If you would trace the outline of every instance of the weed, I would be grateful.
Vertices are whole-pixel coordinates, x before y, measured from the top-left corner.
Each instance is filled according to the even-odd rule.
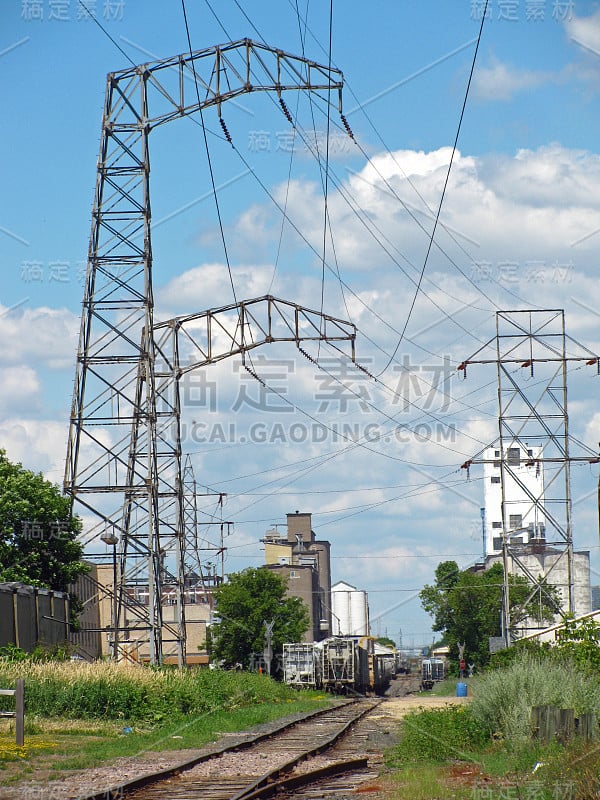
[[[504,669],[490,671],[479,677],[476,684],[476,692],[470,707],[475,718],[488,734],[501,738],[512,746],[520,747],[531,738],[531,710],[533,706],[549,704],[562,708],[573,708],[576,714],[594,712],[600,717],[600,680],[570,664],[539,657],[524,652],[520,657]]]

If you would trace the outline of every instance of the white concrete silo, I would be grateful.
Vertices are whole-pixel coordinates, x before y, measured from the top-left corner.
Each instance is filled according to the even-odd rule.
[[[365,636],[369,635],[368,597],[366,592],[344,582],[340,581],[331,588],[332,608],[332,631],[333,635],[352,636]]]

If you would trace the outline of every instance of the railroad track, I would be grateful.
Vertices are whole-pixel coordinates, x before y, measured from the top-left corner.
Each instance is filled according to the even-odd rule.
[[[125,797],[129,800],[257,800],[291,792],[296,799],[303,786],[314,784],[316,780],[337,781],[342,789],[344,783],[355,785],[357,773],[362,781],[375,776],[365,755],[366,745],[370,737],[377,736],[378,724],[368,721],[368,715],[380,704],[380,700],[360,699],[315,714],[282,727],[270,734],[263,734],[250,741],[222,748],[217,755],[200,757],[180,765],[174,770],[145,776],[129,785],[115,787],[112,797]],[[84,800],[104,800],[111,797],[110,790],[99,795],[91,795]],[[348,783],[348,771],[353,773],[353,783]]]

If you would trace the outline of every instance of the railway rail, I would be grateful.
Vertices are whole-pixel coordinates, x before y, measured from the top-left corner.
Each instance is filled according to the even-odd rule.
[[[128,800],[257,800],[270,797],[301,796],[302,787],[320,781],[348,783],[348,772],[353,773],[353,782],[367,780],[375,775],[365,755],[365,743],[380,730],[375,722],[369,722],[368,715],[383,701],[365,698],[345,702],[333,708],[318,712],[240,743],[222,747],[215,753],[197,757],[166,771],[150,774],[131,782],[97,794],[90,795],[80,800],[96,800],[126,796]]]

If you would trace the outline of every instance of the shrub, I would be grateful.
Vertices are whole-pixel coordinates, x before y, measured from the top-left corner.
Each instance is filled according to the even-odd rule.
[[[508,743],[521,744],[531,735],[531,709],[535,706],[548,704],[564,708],[573,708],[576,714],[594,712],[600,717],[600,680],[579,669],[572,663],[552,657],[539,657],[526,652],[504,669],[488,671],[478,679],[476,692],[470,707],[476,720],[489,735],[502,736]]]

